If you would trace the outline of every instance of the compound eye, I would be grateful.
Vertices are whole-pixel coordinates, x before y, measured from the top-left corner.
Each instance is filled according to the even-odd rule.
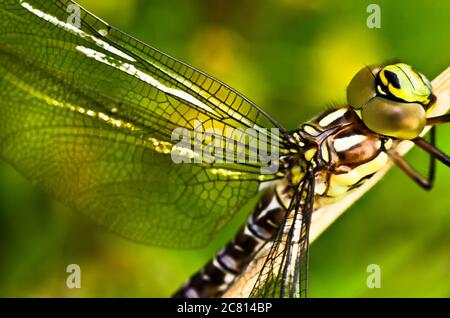
[[[385,72],[384,70],[384,75],[387,80],[388,84],[393,85],[391,86],[397,89],[400,89],[401,87],[399,80],[399,79],[396,74],[390,71],[386,70]]]
[[[377,89],[379,94],[385,96],[380,92],[382,91],[386,92],[386,95],[391,99],[407,102],[419,103],[426,107],[430,103],[432,95],[432,90],[431,85],[428,79],[409,65],[402,63],[399,63],[385,66],[378,74],[377,79]]]
[[[417,103],[405,103],[397,102],[380,97],[375,97],[370,100],[362,110],[362,119],[365,125],[371,130],[379,134],[393,137],[401,139],[412,139],[418,137],[424,128],[426,123],[426,115],[425,110],[421,104]]]
[[[371,99],[377,95],[376,88],[376,76],[382,68],[377,65],[370,65],[360,70],[353,78],[347,88],[347,100],[349,105],[353,108],[358,109],[364,107],[369,101]]]

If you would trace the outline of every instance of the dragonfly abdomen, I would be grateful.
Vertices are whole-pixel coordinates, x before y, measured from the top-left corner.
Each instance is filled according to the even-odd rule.
[[[211,260],[204,267],[204,268],[192,276],[187,283],[174,294],[173,297],[194,298],[219,297],[227,290],[237,276],[241,274],[252,260],[265,243],[274,239],[278,231],[279,227],[285,216],[286,212],[282,199],[272,185],[265,193],[253,212],[249,217],[246,223],[237,234],[234,239],[230,242]]]

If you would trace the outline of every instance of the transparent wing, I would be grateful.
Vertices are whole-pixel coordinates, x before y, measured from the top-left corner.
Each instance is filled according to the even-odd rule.
[[[279,126],[249,100],[219,81],[148,46],[112,27],[69,1],[0,0],[0,156],[12,164],[26,176],[60,200],[106,227],[127,238],[155,245],[178,247],[202,246],[227,222],[240,206],[257,192],[260,182],[276,178],[272,172],[262,176],[260,168],[266,163],[220,163],[225,154],[211,153],[209,159],[188,164],[175,164],[171,157],[173,147],[178,141],[172,141],[172,134],[176,128],[185,128],[190,134],[195,129],[214,129],[214,136],[222,137],[228,129],[253,129],[278,142],[282,137],[267,133],[263,128]],[[207,146],[194,138],[180,148],[179,155],[185,159],[194,159],[203,154]]]
[[[309,241],[309,232],[313,208],[314,194],[314,180],[313,173],[309,172],[305,177],[296,190],[287,212],[286,218],[281,227],[276,238],[272,244],[268,253],[264,255],[265,259],[263,267],[250,294],[250,297],[275,298],[298,298],[307,296]]]

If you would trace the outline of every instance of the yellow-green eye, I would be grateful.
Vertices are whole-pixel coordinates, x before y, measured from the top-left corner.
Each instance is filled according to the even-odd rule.
[[[377,77],[376,83],[379,90],[383,91],[391,98],[395,100],[411,103],[419,103],[425,106],[429,104],[432,94],[431,85],[428,79],[422,74],[413,69],[411,66],[403,63],[396,63],[398,64],[388,65],[381,69]]]
[[[377,133],[384,135],[402,139],[412,139],[420,135],[425,125],[426,119],[426,115],[425,111],[432,99],[432,91],[431,84],[425,76],[415,70],[409,65],[403,63],[399,63],[382,67],[374,66],[365,67],[356,74],[350,83],[347,90],[347,97],[349,105],[355,109],[360,109],[363,122],[368,128]]]
[[[354,76],[349,85],[347,89],[347,98],[348,104],[352,107],[356,109],[362,108],[369,100],[377,95],[376,86],[376,76],[382,68],[376,65],[370,65],[362,69]]]
[[[362,110],[362,119],[365,125],[371,130],[377,133],[384,135],[401,139],[412,139],[420,135],[426,124],[426,116],[424,107],[418,103],[404,103],[392,101],[381,97],[375,97],[368,102]]]

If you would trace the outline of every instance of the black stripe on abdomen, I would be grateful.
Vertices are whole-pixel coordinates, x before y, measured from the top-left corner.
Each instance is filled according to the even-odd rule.
[[[254,211],[249,217],[246,224],[237,234],[234,239],[230,242],[211,260],[204,267],[204,268],[192,276],[187,283],[174,294],[173,297],[194,298],[219,297],[225,292],[237,276],[244,271],[247,266],[253,259],[257,253],[266,242],[273,240],[277,233],[279,226],[285,215],[285,210],[279,200],[273,188],[269,188]]]

